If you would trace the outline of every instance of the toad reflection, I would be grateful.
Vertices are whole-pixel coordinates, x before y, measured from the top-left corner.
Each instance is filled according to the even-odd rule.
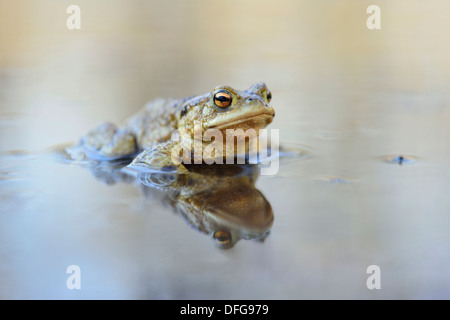
[[[89,165],[91,172],[100,180],[108,184],[119,182],[136,183],[147,198],[158,199],[182,216],[189,225],[200,232],[210,235],[213,241],[219,248],[226,249],[233,247],[240,239],[263,241],[268,235],[273,222],[273,214],[271,206],[262,193],[254,187],[259,174],[259,167],[255,165],[186,165],[187,170],[184,174],[155,172],[147,172],[143,173],[124,171],[123,168],[128,164],[120,161],[112,162],[98,162],[94,165]]]

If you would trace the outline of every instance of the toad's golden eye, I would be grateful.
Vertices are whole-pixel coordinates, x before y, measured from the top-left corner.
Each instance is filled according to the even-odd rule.
[[[218,245],[223,246],[227,246],[231,244],[231,234],[227,231],[221,230],[217,230],[219,231],[215,231],[213,235],[213,239],[215,240]]]
[[[272,93],[268,90],[267,89],[266,95],[267,101],[270,102],[272,98]]]
[[[226,108],[230,106],[232,101],[232,97],[230,93],[228,91],[222,90],[223,91],[218,91],[214,96],[214,103],[217,107],[222,108]]]

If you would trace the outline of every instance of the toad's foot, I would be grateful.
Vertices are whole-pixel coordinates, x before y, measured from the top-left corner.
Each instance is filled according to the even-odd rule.
[[[134,170],[143,171],[172,172],[182,173],[187,171],[185,167],[183,166],[181,158],[177,156],[173,157],[174,149],[178,143],[177,142],[167,141],[169,142],[161,143],[156,145],[151,148],[145,150],[136,157],[128,167],[129,168]]]
[[[81,139],[81,145],[87,157],[95,159],[110,160],[131,156],[136,153],[137,149],[135,136],[129,131],[117,128],[114,124],[109,123],[105,123],[91,131]]]

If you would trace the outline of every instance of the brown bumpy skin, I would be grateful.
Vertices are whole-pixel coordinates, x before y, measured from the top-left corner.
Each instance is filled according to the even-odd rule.
[[[225,139],[227,129],[240,129],[244,130],[253,129],[258,133],[259,129],[265,128],[272,120],[275,114],[274,110],[269,104],[271,94],[264,83],[258,83],[245,91],[239,91],[227,86],[220,86],[208,93],[195,97],[180,99],[158,99],[148,104],[140,111],[128,120],[123,127],[118,128],[110,124],[105,124],[95,129],[82,138],[80,143],[77,147],[84,150],[85,157],[112,159],[134,156],[141,151],[130,166],[148,167],[155,170],[174,167],[180,168],[180,163],[174,163],[170,157],[176,144],[171,142],[172,133],[177,129],[183,143],[189,143],[194,141],[196,124],[200,123],[201,137],[209,128],[221,132]],[[226,145],[224,140],[223,155],[236,154],[237,149],[225,149]],[[200,140],[202,151],[211,141]],[[72,149],[70,154],[79,154]],[[244,152],[248,151],[247,144]]]

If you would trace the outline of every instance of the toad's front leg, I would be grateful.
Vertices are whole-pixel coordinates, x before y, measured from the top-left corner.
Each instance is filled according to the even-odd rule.
[[[127,168],[143,171],[172,172],[176,172],[180,173],[187,171],[183,164],[183,156],[180,155],[180,143],[172,141],[168,141],[156,145],[141,152],[132,162]],[[190,160],[190,153],[189,158]]]
[[[88,158],[107,160],[113,160],[132,156],[136,153],[138,149],[135,136],[132,132],[124,129],[119,129],[116,125],[109,123],[104,123],[87,134],[83,136],[80,142],[80,145]]]

